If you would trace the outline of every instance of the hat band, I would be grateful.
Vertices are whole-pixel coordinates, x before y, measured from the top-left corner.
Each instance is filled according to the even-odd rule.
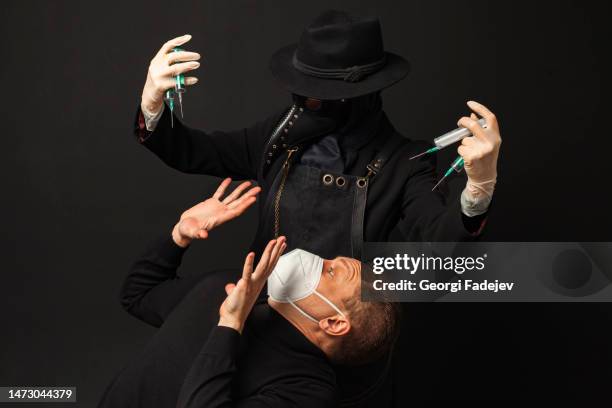
[[[357,65],[342,69],[328,69],[315,67],[304,63],[298,60],[294,51],[292,64],[296,69],[304,74],[320,78],[331,79],[341,79],[347,82],[357,82],[366,76],[377,71],[385,65],[386,61],[386,54],[379,60],[372,63],[361,65]]]

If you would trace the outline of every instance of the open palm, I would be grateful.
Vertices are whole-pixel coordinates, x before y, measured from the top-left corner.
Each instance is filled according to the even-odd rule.
[[[232,283],[228,283],[225,287],[227,297],[220,307],[219,312],[220,316],[219,325],[233,328],[241,333],[245,322],[255,303],[281,255],[286,248],[286,238],[282,236],[278,238],[270,241],[264,250],[256,268],[253,270],[255,255],[252,251],[246,257],[241,278],[236,284]]]
[[[257,194],[261,191],[261,187],[255,187],[248,189],[252,183],[247,181],[241,184],[225,198],[221,198],[232,181],[230,178],[226,178],[219,186],[217,190],[211,198],[199,203],[186,211],[181,215],[180,219],[175,228],[182,239],[203,239],[208,237],[208,232],[220,225],[240,215],[256,201]]]

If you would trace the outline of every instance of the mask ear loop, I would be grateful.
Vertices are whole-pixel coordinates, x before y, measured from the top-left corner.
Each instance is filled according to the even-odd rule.
[[[332,308],[339,314],[344,317],[346,317],[344,313],[332,302],[323,295],[319,293],[316,289],[313,293],[315,294]],[[286,301],[290,304],[300,313],[305,317],[317,324],[320,322],[310,315],[290,300],[286,298]]]
[[[307,313],[298,306],[293,302],[288,299],[287,298],[287,302],[291,304],[294,308],[304,316],[310,320],[317,324],[320,322]]]
[[[331,307],[339,314],[344,317],[346,317],[344,313],[332,302],[316,290],[314,290],[314,293]]]

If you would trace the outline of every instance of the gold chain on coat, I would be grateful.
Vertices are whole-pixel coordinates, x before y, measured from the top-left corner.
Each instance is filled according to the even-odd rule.
[[[290,160],[292,156],[298,149],[298,147],[294,147],[287,150],[288,155],[283,165],[282,169],[283,173],[279,188],[276,194],[274,204],[274,239],[278,238],[280,231],[280,202],[281,198],[285,185],[286,180],[288,176],[290,165]]]

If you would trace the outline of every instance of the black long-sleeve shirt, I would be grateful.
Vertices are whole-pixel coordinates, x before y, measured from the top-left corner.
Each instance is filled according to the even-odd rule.
[[[137,356],[126,365],[105,391],[98,407],[182,407],[321,407],[334,406],[336,397],[335,374],[322,351],[310,342],[289,322],[263,301],[257,303],[246,322],[242,335],[230,328],[217,326],[219,307],[225,297],[224,284],[237,280],[240,271],[221,270],[206,274],[183,276],[176,274],[185,250],[175,245],[168,234],[154,241],[134,264],[121,290],[121,303],[127,312],[160,329]]]

